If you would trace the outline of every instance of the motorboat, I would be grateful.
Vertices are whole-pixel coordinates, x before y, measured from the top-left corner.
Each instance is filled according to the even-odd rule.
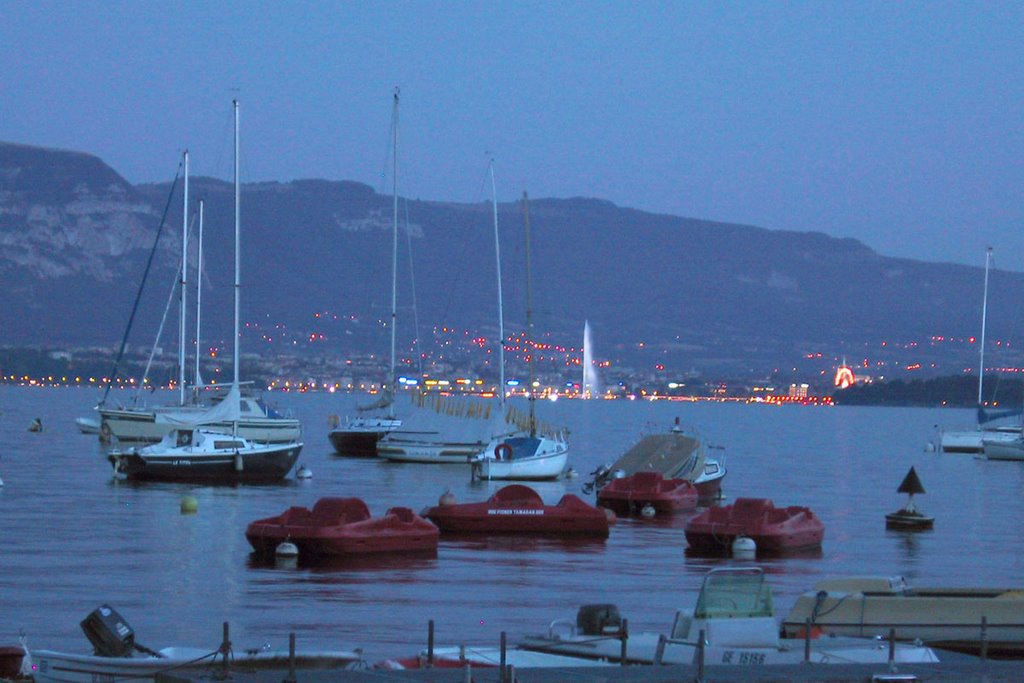
[[[693,483],[696,488],[700,504],[720,499],[722,482],[727,473],[724,458],[713,457],[708,454],[708,446],[698,437],[684,433],[677,417],[670,432],[646,435],[613,463],[601,466],[592,473],[593,479],[584,485],[584,492],[599,491],[612,480],[640,472],[657,472],[667,479],[685,479]]]
[[[995,445],[1011,442],[1021,437],[1022,431],[1020,424],[983,428],[979,427],[972,430],[954,431],[942,431],[940,435],[940,447],[942,452],[947,453],[970,454],[980,454],[984,452],[986,441]]]
[[[116,448],[109,451],[107,456],[116,474],[124,475],[127,479],[146,481],[175,481],[225,483],[241,483],[270,482],[284,479],[295,464],[303,445],[298,441],[281,444],[259,444],[239,436],[212,431],[200,425],[177,428],[166,434],[160,442],[148,446],[126,449]],[[216,421],[219,414],[215,408],[207,418]],[[226,403],[226,412],[230,412],[230,403]]]
[[[824,524],[809,508],[800,506],[777,508],[770,499],[738,498],[734,504],[720,507],[710,507],[688,521],[685,527],[686,539],[691,549],[698,552],[716,553],[729,551],[737,537],[751,538],[759,552],[780,552],[820,548],[824,535]]]
[[[569,453],[568,444],[564,437],[552,436],[536,433],[532,436],[527,433],[502,438],[494,441],[481,453],[473,457],[471,461],[473,478],[487,480],[547,480],[556,479],[562,475],[566,467]]]
[[[830,579],[817,583],[812,590],[801,595],[782,624],[782,633],[792,636],[806,627],[808,621],[813,628],[827,634],[870,637],[878,635],[887,636],[891,628],[899,640],[919,640],[931,646],[978,655],[985,641],[989,655],[1018,658],[1024,655],[1024,588],[912,588],[903,577],[864,576]]]
[[[696,488],[693,483],[685,479],[667,479],[661,473],[652,471],[641,471],[626,477],[615,479],[602,488],[596,497],[598,505],[612,510],[619,516],[653,516],[657,514],[670,514],[682,511],[694,510],[699,502]]]
[[[291,507],[280,515],[254,521],[248,525],[245,535],[257,555],[273,556],[280,543],[288,541],[297,546],[300,557],[317,558],[386,553],[414,553],[437,552],[439,529],[406,507],[395,507],[388,510],[382,517],[372,518],[365,502],[358,498],[325,497],[318,500],[311,510],[305,507]]]
[[[608,537],[610,520],[615,518],[613,514],[590,505],[573,494],[565,494],[556,505],[547,505],[534,489],[520,484],[511,484],[499,489],[485,502],[457,504],[450,492],[443,495],[438,505],[424,510],[422,514],[439,527],[443,533],[532,534],[574,537],[585,536]]]
[[[782,638],[774,615],[771,589],[759,567],[712,569],[704,578],[696,604],[692,609],[678,609],[669,635],[653,632],[627,632],[617,608],[611,604],[585,605],[579,609],[575,622],[560,620],[551,623],[546,633],[528,636],[517,643],[518,648],[548,653],[635,664],[698,664],[701,660],[708,665],[761,665],[794,664],[806,661],[816,663],[887,663],[890,656],[890,644],[882,639],[849,637]],[[896,642],[892,655],[894,663],[927,663],[940,661],[935,652],[928,647]]]
[[[121,615],[108,605],[101,605],[80,624],[95,649],[89,655],[41,649],[30,650],[32,677],[35,683],[94,683],[98,681],[131,680],[155,680],[158,674],[171,673],[176,675],[197,676],[207,673],[216,675],[263,670],[289,671],[292,667],[302,670],[348,669],[365,668],[360,651],[308,651],[296,650],[292,658],[289,646],[279,649],[263,647],[257,649],[233,650],[227,637],[216,647],[169,647],[154,651],[136,642],[134,632]]]
[[[377,445],[379,440],[389,433],[400,427],[402,423],[400,419],[394,417],[380,416],[350,416],[329,431],[328,438],[336,453],[340,455],[361,456],[374,456],[378,455]]]
[[[86,417],[77,417],[75,421],[76,426],[82,434],[97,435],[100,433],[100,420],[96,418]]]

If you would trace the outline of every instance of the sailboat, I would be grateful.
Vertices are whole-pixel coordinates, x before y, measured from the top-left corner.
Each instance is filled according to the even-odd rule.
[[[397,462],[465,464],[483,451],[499,435],[507,436],[515,433],[517,427],[506,415],[504,396],[505,385],[503,356],[504,338],[501,285],[500,256],[497,228],[497,204],[495,198],[492,203],[493,207],[496,253],[498,264],[497,276],[499,313],[500,373],[498,406],[489,402],[483,403],[475,399],[420,395],[414,398],[414,409],[401,426],[384,436],[377,444],[378,455],[386,459]],[[493,159],[489,167],[493,197],[494,187]]]
[[[514,433],[500,436],[494,439],[473,460],[474,475],[484,479],[517,480],[541,480],[558,478],[566,467],[569,451],[565,430],[543,429],[539,428],[535,410],[536,400],[533,376],[532,358],[529,363],[529,413],[525,426]],[[527,332],[532,342],[533,336],[529,234],[529,214],[527,193],[523,193],[523,205],[526,241],[527,317]],[[496,241],[497,232],[495,220]]]
[[[986,411],[983,404],[984,356],[986,333],[989,274],[993,249],[989,247],[986,252],[985,273],[983,294],[982,323],[979,350],[980,357],[979,365],[977,405],[977,425],[973,430],[957,431],[942,431],[940,435],[941,452],[979,454],[986,450],[985,442],[991,443],[994,452],[1000,448],[1002,444],[1010,444],[1021,441],[1022,430],[1020,425],[1005,425],[983,429],[982,425],[997,419],[1020,414],[1020,408],[1002,411]],[[1014,459],[1024,459],[1024,452],[1019,457]]]
[[[197,284],[195,373],[191,396],[187,390],[185,374],[186,362],[186,319],[188,274],[189,154],[187,150],[183,154],[184,177],[181,269],[177,275],[179,287],[178,396],[177,405],[147,407],[136,404],[127,407],[102,404],[97,407],[99,415],[97,430],[102,441],[124,447],[146,445],[158,442],[178,424],[192,422],[211,407],[202,402],[200,392],[209,393],[213,404],[219,403],[226,396],[223,387],[203,384],[199,370],[199,347],[201,288]],[[299,420],[281,415],[255,396],[241,395],[241,417],[235,422],[228,421],[207,425],[210,429],[230,433],[236,431],[241,436],[263,443],[287,443],[296,441],[302,436]],[[203,202],[199,201],[199,260],[197,271],[201,279],[202,267]],[[79,427],[84,428],[79,418]]]
[[[116,472],[130,479],[168,481],[194,481],[226,483],[275,481],[285,478],[297,459],[303,445],[299,440],[276,444],[259,444],[238,435],[242,404],[239,377],[240,340],[240,198],[238,100],[233,102],[235,126],[234,145],[235,234],[233,382],[226,396],[215,407],[180,420],[166,415],[162,416],[173,428],[157,443],[140,448],[110,450],[108,457]],[[213,430],[210,425],[231,424],[230,435]]]
[[[398,149],[399,91],[396,87],[393,102],[393,238],[392,265],[390,374],[380,400],[370,405],[357,408],[359,412],[384,411],[383,414],[348,416],[344,423],[336,426],[329,432],[328,437],[336,452],[341,455],[374,456],[378,454],[377,443],[382,437],[401,426],[401,420],[396,417],[394,409],[396,377],[397,270],[398,232]]]

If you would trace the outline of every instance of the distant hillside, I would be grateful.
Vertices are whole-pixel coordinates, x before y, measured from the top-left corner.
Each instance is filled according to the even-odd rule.
[[[982,273],[979,268],[883,257],[856,240],[645,213],[597,199],[537,199],[530,200],[534,308],[536,327],[566,345],[579,345],[584,319],[590,319],[599,356],[629,360],[641,343],[675,368],[768,368],[808,349],[841,349],[885,339],[908,340],[935,334],[970,336],[979,330]],[[171,183],[133,187],[95,156],[0,143],[0,284],[5,292],[0,343],[113,344],[120,339],[165,205],[171,206],[139,319],[137,344],[149,344],[165,307],[179,257],[181,221],[180,185],[170,197]],[[385,337],[378,321],[390,307],[391,199],[358,182],[304,181],[244,184],[242,198],[244,318],[252,324],[246,338],[270,340],[246,345],[255,352],[287,337],[297,349],[313,334],[324,334],[323,347],[381,349]],[[399,335],[407,343],[413,332],[408,241],[411,245],[418,317],[424,329],[434,325],[477,330],[496,328],[494,250],[489,206],[409,199],[401,205],[411,239],[401,236]],[[229,337],[232,247],[232,187],[222,180],[192,178],[191,198],[205,200],[204,326],[212,339]],[[525,323],[525,250],[521,205],[510,202],[499,207],[507,327]],[[991,334],[1008,334],[1017,326],[1016,308],[1024,293],[1024,275],[1000,272],[994,276],[989,312],[1014,311],[1014,316],[990,315]]]

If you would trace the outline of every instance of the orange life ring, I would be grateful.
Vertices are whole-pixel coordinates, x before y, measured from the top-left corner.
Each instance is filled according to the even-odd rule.
[[[499,460],[511,460],[513,452],[512,447],[506,443],[502,443],[495,446],[494,453],[495,457]]]

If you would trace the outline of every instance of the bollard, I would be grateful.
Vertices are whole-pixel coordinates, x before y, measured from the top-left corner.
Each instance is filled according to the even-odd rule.
[[[889,645],[888,654],[889,672],[896,672],[895,659],[895,646],[896,648],[895,635],[896,631],[895,628],[890,628],[889,635]]]
[[[980,648],[980,658],[983,662],[987,660],[988,646],[988,635],[987,620],[986,616],[982,616],[981,623],[981,630],[980,637],[981,641]]]
[[[505,631],[500,632],[500,666],[499,664],[500,679],[501,683],[508,683],[506,664],[506,657],[507,635]]]
[[[705,632],[703,628],[699,632],[696,655],[697,659],[697,674],[696,683],[704,683],[705,645]]]
[[[810,663],[811,638],[811,619],[809,618],[805,621],[804,644],[804,663]]]
[[[621,641],[620,654],[620,662],[621,666],[626,666],[628,657],[627,651],[628,635],[628,619],[623,619],[620,634]]]
[[[281,683],[297,683],[296,677],[295,666],[296,662],[295,657],[295,653],[296,637],[294,632],[289,633],[289,668],[287,677]]]

